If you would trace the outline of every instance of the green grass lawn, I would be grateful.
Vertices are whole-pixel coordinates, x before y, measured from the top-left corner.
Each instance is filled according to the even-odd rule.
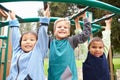
[[[117,70],[115,69],[120,69],[120,58],[113,58],[114,69]]]
[[[44,69],[45,75],[48,75],[48,66],[49,62],[48,59],[45,59],[44,62]]]
[[[113,58],[114,69],[117,70],[115,69],[120,69],[120,58]],[[45,75],[48,75],[48,61],[49,63],[48,59],[45,59],[44,63],[44,67]],[[82,63],[80,60],[76,60],[76,63],[77,67],[81,67]]]

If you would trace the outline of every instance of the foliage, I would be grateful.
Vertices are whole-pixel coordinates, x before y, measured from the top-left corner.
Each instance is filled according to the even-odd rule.
[[[36,24],[34,23],[22,23],[20,24],[20,28],[21,34],[22,34],[28,31],[36,31]]]
[[[66,17],[70,16],[76,11],[77,7],[76,8],[75,4],[64,3],[60,2],[53,2],[55,3],[51,3],[50,6],[51,16],[58,17]]]
[[[118,23],[118,18],[120,18],[120,15],[117,15],[113,17],[112,25],[111,30],[111,44],[113,51],[113,53],[120,53],[120,23]],[[94,18],[94,19],[98,19],[102,17],[106,14],[108,13],[112,14],[112,12],[111,12],[97,8],[90,8],[89,11],[93,12]],[[120,4],[119,6],[120,2],[119,0],[101,0],[101,1],[112,5],[118,7],[120,7]],[[102,30],[100,30],[100,31],[94,34],[95,37],[97,35],[101,37],[102,36],[101,33]],[[98,24],[104,26],[105,26],[104,20],[97,23]]]
[[[113,50],[115,53],[120,52],[120,22],[118,25],[117,18],[115,18],[112,25],[112,32],[111,36],[112,36],[111,38],[111,42]]]
[[[20,28],[21,34],[28,31],[35,31],[36,32],[39,26],[39,23],[35,24],[37,23],[31,22],[33,23],[22,23],[20,24]],[[38,11],[38,16],[43,16],[43,11],[44,10],[40,9]]]
[[[82,5],[78,5],[69,3],[55,2],[54,2],[50,4],[51,17],[68,17],[75,13],[80,9],[78,8],[83,8],[87,6]],[[120,53],[120,23],[118,23],[118,18],[120,18],[120,15],[117,15],[113,17],[113,22],[111,30],[112,34],[111,32],[111,43],[113,51],[114,52]],[[109,13],[113,14],[110,12],[99,8],[95,8],[91,7],[91,8],[87,10],[93,13],[93,17],[94,19],[98,19],[104,16],[105,14]],[[112,5],[118,7],[120,7],[120,1],[118,0],[99,0],[101,1]],[[103,30],[100,30],[93,35],[96,36],[102,37],[101,32]],[[97,24],[98,24],[102,26],[105,26],[105,24],[104,20],[96,23]],[[50,30],[53,34],[53,23],[51,23],[49,28],[49,32]],[[74,28],[73,26],[75,25],[72,25],[71,34],[72,36],[74,33],[75,26]]]
[[[111,35],[111,39],[112,43],[111,41],[112,45],[113,51],[115,53],[120,53],[120,23],[118,23],[118,18],[120,18],[120,15],[116,15],[113,19],[112,30],[111,28],[112,34]],[[102,1],[115,6],[120,8],[120,1],[118,0],[102,0]]]
[[[51,12],[51,16],[54,15],[54,17],[64,17],[66,14],[67,8],[65,7],[67,7],[65,3],[51,3],[50,6],[51,4],[50,8]]]

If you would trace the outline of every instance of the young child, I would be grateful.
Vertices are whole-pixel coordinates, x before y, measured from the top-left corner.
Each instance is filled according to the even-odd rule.
[[[106,57],[104,51],[104,44],[101,38],[97,37],[94,37],[91,41],[89,45],[88,46],[88,51],[89,49],[88,53],[87,58],[83,64],[83,80],[89,80],[87,79],[92,80],[110,80],[109,66],[108,65]]]
[[[51,39],[50,40],[50,44],[49,49],[50,47],[49,63],[48,76],[48,80],[78,80],[76,65],[74,53],[74,49],[77,47],[78,43],[83,43],[87,40],[91,33],[91,24],[87,21],[89,20],[85,18],[84,21],[84,29],[82,33],[74,36],[69,37],[70,33],[70,21],[68,19],[64,18],[59,18],[59,19],[55,21],[54,26],[54,34],[55,38]]]
[[[87,45],[88,42],[87,41],[85,45],[85,43],[81,45],[80,43],[80,51],[83,46],[84,50],[83,52],[83,50],[80,52],[84,54],[83,61],[83,80],[110,80],[109,69],[106,57],[107,57],[110,46],[110,31],[111,23],[112,19],[107,19],[109,20],[105,20],[106,25],[105,29],[106,30],[102,32],[103,36],[103,38],[102,39],[98,37],[93,38],[90,42],[88,46],[88,49],[86,49]],[[77,27],[76,28],[78,31],[80,28],[80,26],[78,22],[78,19],[76,19],[75,22]],[[89,54],[85,55],[86,53],[84,52],[88,51],[88,53]]]
[[[27,32],[21,35],[19,29],[19,23],[17,19],[15,18],[15,14],[12,10],[10,13],[10,16],[12,20],[12,21],[9,22],[9,26],[11,27],[12,33],[12,50],[13,48],[12,61],[10,71],[10,73],[7,79],[8,80],[45,80],[43,64],[44,64],[44,58],[47,52],[48,48],[48,41],[49,39],[47,34],[47,30],[50,19],[46,17],[48,17],[50,16],[49,11],[49,7],[48,10],[47,8],[45,12],[44,10],[44,15],[45,17],[41,17],[40,20],[40,25],[38,33],[32,32]]]

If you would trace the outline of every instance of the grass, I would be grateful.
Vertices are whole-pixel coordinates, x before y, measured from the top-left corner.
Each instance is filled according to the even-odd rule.
[[[44,72],[47,77],[48,74],[48,66],[49,62],[47,58],[44,60]]]
[[[115,69],[120,69],[120,58],[113,58],[113,62],[115,71],[117,70]],[[48,61],[49,63],[48,59],[45,59],[44,64],[44,68],[45,74],[47,77],[48,73]],[[77,67],[81,67],[82,63],[80,60],[76,60],[76,63]]]
[[[120,58],[113,58],[114,69],[117,70],[115,69],[120,69]]]

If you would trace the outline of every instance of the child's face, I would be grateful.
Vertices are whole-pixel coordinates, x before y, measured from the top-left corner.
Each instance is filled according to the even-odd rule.
[[[61,21],[57,23],[54,30],[54,35],[58,41],[59,40],[60,40],[65,38],[69,36],[70,34],[70,27],[66,21]]]
[[[22,48],[24,52],[28,52],[32,50],[34,47],[37,40],[36,41],[36,36],[30,33],[26,34],[24,34],[21,41],[21,48]]]
[[[103,55],[104,47],[103,43],[100,41],[95,41],[91,43],[89,50],[91,54],[97,57],[99,57]]]

